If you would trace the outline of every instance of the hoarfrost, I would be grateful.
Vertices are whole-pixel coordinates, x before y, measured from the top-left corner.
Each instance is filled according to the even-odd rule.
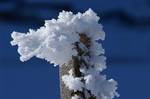
[[[66,63],[67,64],[72,58],[72,56],[77,56],[77,52],[78,53],[75,49],[73,44],[77,41],[78,43],[80,38],[79,33],[86,34],[89,38],[90,36],[91,44],[90,48],[88,48],[83,44],[80,41],[79,47],[86,52],[90,51],[90,57],[86,56],[79,57],[81,58],[90,66],[92,66],[87,69],[84,65],[80,70],[84,75],[81,79],[86,81],[82,82],[80,77],[75,77],[72,75],[72,71],[69,71],[69,75],[64,75],[63,74],[62,79],[66,86],[67,87],[71,90],[76,91],[83,91],[83,88],[88,90],[90,91],[92,95],[96,96],[96,99],[112,99],[116,96],[119,96],[117,92],[116,93],[117,87],[117,83],[114,79],[107,80],[105,76],[99,73],[102,72],[106,67],[106,58],[104,55],[105,52],[101,44],[98,43],[97,40],[104,40],[105,38],[105,33],[101,24],[98,23],[100,18],[97,15],[91,8],[84,13],[80,13],[74,14],[71,12],[63,11],[59,13],[58,19],[54,19],[45,21],[45,25],[39,29],[35,30],[30,29],[29,32],[25,33],[13,32],[10,36],[14,39],[10,42],[13,46],[17,45],[18,47],[18,52],[20,55],[20,60],[24,62],[35,56],[35,57],[47,60],[49,62],[54,64],[54,66],[58,65],[60,66]],[[70,99],[80,99],[81,97],[77,95],[75,95]],[[90,95],[87,90],[86,94]]]
[[[71,75],[65,75],[61,77],[63,78],[62,79],[66,86],[71,90],[78,91],[76,90],[81,91],[83,90],[81,89],[85,86],[84,85],[81,81],[81,79],[76,77],[76,78]]]
[[[90,37],[91,37],[93,41],[96,40],[100,39],[104,40],[105,34],[103,30],[102,29],[102,25],[98,23],[99,19],[95,12],[94,12],[90,9],[85,12],[86,13],[81,14],[81,13],[74,14],[71,12],[64,11],[60,12],[57,20],[54,19],[46,21],[44,26],[36,30],[32,30],[30,29],[28,33],[24,33],[14,32],[12,34],[13,41],[11,41],[11,44],[14,45],[18,45],[18,52],[20,55],[20,60],[22,61],[26,61],[35,56],[39,58],[44,59],[51,63],[54,63],[55,66],[58,65],[62,66],[61,65],[68,62],[71,58],[73,54],[74,56],[78,53],[74,50],[72,50],[73,48],[73,43],[79,40],[79,33],[85,33]],[[97,52],[98,50],[93,51],[94,47],[92,50],[93,52]],[[100,48],[99,48],[97,49],[102,49]],[[64,54],[65,52],[65,56]]]

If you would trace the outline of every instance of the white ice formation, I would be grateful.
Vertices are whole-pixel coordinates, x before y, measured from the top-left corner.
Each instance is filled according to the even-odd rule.
[[[79,33],[83,33],[90,37],[91,41],[91,46],[89,49],[81,43],[80,48],[86,51],[90,51],[91,56],[90,58],[85,56],[83,57],[86,62],[91,66],[93,66],[93,68],[85,69],[87,68],[80,68],[80,71],[84,74],[84,78],[85,82],[81,82],[81,78],[78,77],[74,77],[71,73],[68,75],[63,75],[62,79],[67,87],[71,90],[78,91],[76,90],[81,91],[84,89],[90,90],[93,95],[98,99],[112,99],[116,96],[118,96],[118,93],[116,91],[117,87],[117,83],[114,79],[107,80],[105,75],[104,77],[100,72],[102,72],[106,67],[106,58],[104,55],[105,52],[101,44],[96,41],[99,40],[104,40],[105,38],[105,32],[104,32],[101,24],[99,24],[99,18],[96,13],[89,9],[84,13],[80,13],[74,14],[71,12],[63,11],[59,13],[58,19],[54,19],[45,21],[45,25],[39,29],[35,30],[30,29],[28,33],[25,33],[13,32],[11,36],[13,39],[11,42],[12,46],[17,45],[18,47],[18,52],[20,55],[20,60],[24,62],[35,56],[35,57],[39,58],[44,59],[49,62],[54,64],[54,66],[58,65],[60,66],[64,64],[64,63],[68,63],[71,60],[72,56],[77,56],[77,52],[74,48],[74,42],[80,41],[79,40]],[[70,99],[80,99],[79,96],[75,95]]]

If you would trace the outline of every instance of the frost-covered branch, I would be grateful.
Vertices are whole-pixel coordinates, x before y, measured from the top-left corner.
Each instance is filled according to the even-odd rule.
[[[60,66],[65,66],[62,64],[68,64],[67,66],[72,65],[72,67],[69,72],[68,75],[64,75],[63,74],[62,79],[65,85],[68,89],[72,91],[71,96],[72,94],[72,99],[112,99],[116,96],[119,96],[117,92],[116,93],[117,87],[117,83],[115,80],[111,79],[107,80],[105,76],[100,73],[105,69],[106,69],[106,58],[104,55],[105,52],[101,44],[96,41],[100,40],[104,40],[105,36],[105,32],[103,30],[102,25],[98,23],[99,19],[95,12],[94,12],[90,9],[84,13],[80,13],[74,14],[71,12],[62,11],[59,15],[57,20],[55,19],[50,20],[46,21],[44,26],[39,29],[35,30],[30,29],[28,33],[24,34],[24,33],[13,32],[11,36],[12,36],[13,40],[11,43],[13,45],[18,45],[18,52],[20,55],[20,60],[22,61],[26,61],[33,57],[34,56],[38,58],[44,59],[51,63],[55,66],[59,65]],[[72,64],[69,64],[69,60],[70,61],[72,61]]]

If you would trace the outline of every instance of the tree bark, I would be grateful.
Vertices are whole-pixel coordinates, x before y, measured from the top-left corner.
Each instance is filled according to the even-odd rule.
[[[74,66],[70,65],[72,66],[65,66],[65,65],[66,64],[62,65],[59,69],[60,84],[60,95],[61,99],[71,99],[72,96],[71,95],[72,92],[67,88],[61,78],[62,76],[68,74],[68,71]],[[73,64],[71,63],[70,63],[68,64]]]
[[[84,91],[86,91],[90,94],[90,97],[87,99],[96,99],[91,93],[89,90],[85,89],[82,90],[84,90],[83,92],[81,91],[75,91],[77,92],[72,91],[67,88],[62,80],[62,76],[64,75],[68,75],[69,73],[68,74],[69,70],[71,70],[72,68],[73,72],[73,76],[76,77],[84,77],[84,75],[80,72],[80,68],[82,63],[85,64],[86,68],[88,68],[88,66],[84,60],[82,59],[77,58],[80,57],[84,55],[85,53],[88,56],[90,56],[89,52],[87,52],[80,48],[79,43],[80,43],[84,44],[89,50],[90,46],[91,42],[90,43],[90,38],[88,37],[84,34],[79,34],[80,38],[80,41],[79,42],[75,42],[74,45],[75,49],[76,49],[78,54],[76,55],[78,56],[72,56],[72,60],[70,60],[70,62],[68,64],[70,66],[65,66],[66,64],[62,65],[59,69],[60,76],[59,74],[60,80],[60,87],[61,99],[71,99],[72,96],[77,95],[81,97],[82,99],[86,99],[86,98]],[[82,82],[84,83],[84,79]]]

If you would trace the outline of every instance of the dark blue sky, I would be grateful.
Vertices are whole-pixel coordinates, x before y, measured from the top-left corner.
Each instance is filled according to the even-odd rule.
[[[59,99],[59,80],[58,67],[54,67],[50,64],[43,60],[33,58],[27,62],[23,63],[19,61],[19,56],[17,52],[17,47],[12,47],[10,44],[11,39],[10,35],[12,31],[27,32],[29,28],[37,29],[44,24],[44,20],[47,20],[52,18],[56,18],[61,10],[70,10],[76,13],[79,11],[83,12],[89,8],[92,8],[101,18],[101,23],[103,24],[106,35],[106,40],[102,43],[106,51],[107,61],[108,67],[103,73],[108,75],[108,78],[113,78],[118,81],[119,85],[118,91],[121,96],[117,99],[150,99],[149,88],[150,90],[150,77],[149,79],[150,71],[150,43],[150,3],[148,0],[130,0],[122,1],[118,0],[114,1],[106,0],[85,1],[57,0],[57,3],[55,0],[51,1],[47,0],[2,0],[0,3],[0,99]]]

